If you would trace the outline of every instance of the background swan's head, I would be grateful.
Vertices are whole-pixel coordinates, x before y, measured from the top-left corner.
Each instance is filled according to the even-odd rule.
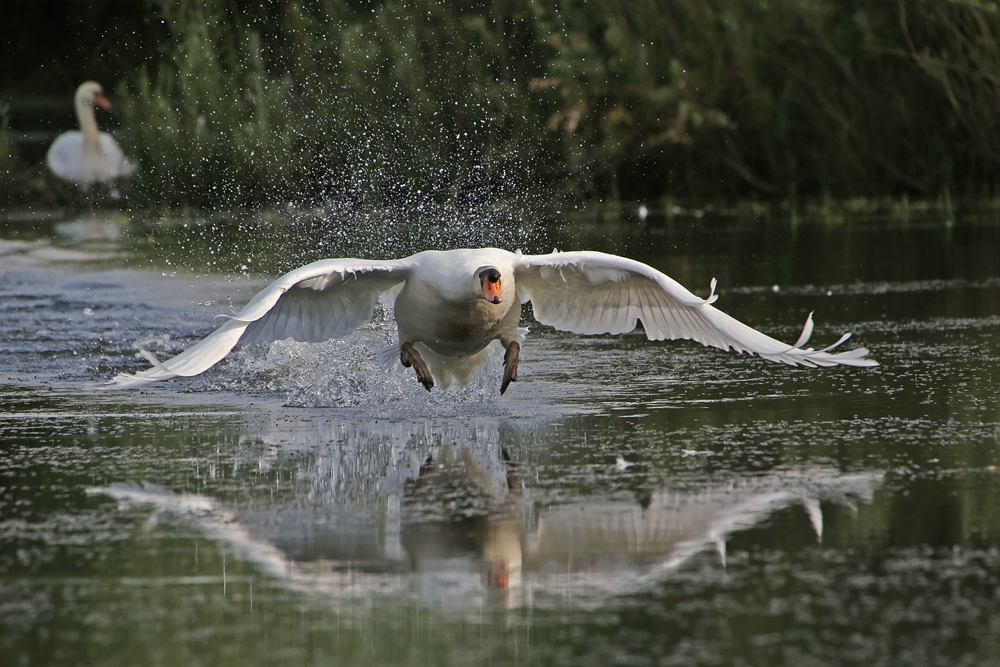
[[[499,270],[492,266],[484,266],[477,270],[477,274],[483,298],[492,303],[497,304],[503,302],[501,282],[501,274]]]
[[[78,88],[75,95],[75,102],[78,107],[82,105],[93,107],[95,104],[105,109],[109,109],[111,105],[104,93],[102,87],[99,83],[92,81],[88,81],[81,84]]]

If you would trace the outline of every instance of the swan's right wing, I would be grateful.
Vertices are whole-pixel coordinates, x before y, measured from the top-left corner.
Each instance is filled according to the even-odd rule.
[[[518,292],[523,302],[531,300],[536,320],[561,330],[584,334],[621,333],[632,331],[640,320],[649,340],[690,339],[725,350],[755,353],[766,359],[791,365],[816,366],[848,365],[853,366],[876,366],[878,362],[865,358],[869,350],[863,348],[837,353],[829,352],[848,338],[848,333],[832,345],[821,350],[805,347],[813,329],[811,314],[798,341],[791,346],[756,330],[715,308],[714,282],[708,299],[700,298],[666,275],[641,262],[600,252],[578,251],[543,255],[523,255],[518,258],[515,272]]]
[[[164,362],[159,361],[149,353],[144,354],[155,366],[134,375],[120,374],[101,387],[111,389],[133,388],[157,381],[179,376],[189,377],[203,372],[221,360],[239,343],[269,342],[289,338],[305,342],[317,342],[347,335],[370,320],[381,295],[393,293],[406,279],[409,269],[408,260],[376,261],[352,259],[330,259],[315,262],[282,276],[255,296],[244,308],[221,327],[204,339],[182,353]]]
[[[129,177],[137,171],[137,164],[129,160],[113,137],[109,133],[101,132],[99,136],[100,145],[103,156],[103,165],[104,173],[100,174],[100,180],[112,180],[122,177]]]

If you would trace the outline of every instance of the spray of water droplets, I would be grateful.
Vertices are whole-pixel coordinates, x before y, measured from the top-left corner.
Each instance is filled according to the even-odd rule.
[[[301,80],[290,76],[270,111],[278,128],[308,128],[299,141],[283,130],[259,135],[268,144],[250,154],[258,162],[271,158],[296,168],[267,167],[273,179],[267,186],[266,203],[251,211],[230,212],[222,205],[179,221],[161,222],[153,259],[183,269],[224,273],[261,282],[318,259],[333,257],[398,258],[431,248],[490,247],[537,252],[552,248],[546,234],[554,217],[573,207],[547,177],[543,152],[517,112],[517,94],[496,79],[484,91],[456,80],[450,89],[449,72],[439,71],[436,94],[414,99],[414,90],[392,73],[377,77],[381,93],[367,94],[355,84],[342,84],[310,67]],[[311,406],[412,400],[423,391],[412,378],[384,368],[373,353],[394,342],[394,325],[383,320],[346,339],[316,345],[277,342],[263,350],[246,350],[230,367],[255,378],[243,386],[287,391],[289,404]],[[214,185],[222,200],[240,201],[249,186],[236,172]],[[462,395],[476,401],[488,386],[491,397],[500,381],[489,374],[478,391],[475,382]],[[210,118],[202,131],[232,132],[232,128],[214,128]],[[351,68],[342,61],[334,66],[344,75]]]

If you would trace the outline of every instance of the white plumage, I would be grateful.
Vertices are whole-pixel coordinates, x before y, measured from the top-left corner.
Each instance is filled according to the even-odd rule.
[[[85,82],[78,87],[75,96],[75,110],[81,130],[62,133],[51,145],[46,157],[48,168],[60,179],[76,184],[85,191],[95,182],[109,182],[121,177],[130,176],[135,170],[135,165],[126,159],[122,150],[112,136],[98,130],[94,108],[96,104],[109,109],[110,105],[101,87],[97,82]]]
[[[813,328],[811,314],[798,341],[793,345],[783,343],[740,322],[715,308],[714,280],[709,298],[700,298],[669,277],[643,263],[610,254],[585,251],[530,255],[489,248],[423,252],[398,260],[331,259],[318,261],[286,274],[261,291],[239,313],[219,329],[178,356],[161,363],[147,353],[155,367],[134,375],[120,374],[104,386],[111,388],[130,388],[173,377],[198,375],[225,357],[235,345],[286,339],[313,342],[345,336],[370,320],[378,301],[394,303],[401,361],[416,368],[419,378],[428,389],[436,383],[446,387],[454,380],[464,386],[484,362],[489,346],[496,340],[507,352],[502,393],[517,376],[518,353],[524,332],[519,326],[521,303],[532,302],[535,319],[554,328],[582,334],[623,333],[633,330],[639,320],[650,340],[687,338],[719,349],[755,353],[768,360],[802,366],[877,366],[864,347],[836,354],[830,351],[849,337],[847,333],[833,345],[820,350],[805,347]],[[420,367],[425,361],[427,371],[422,377]]]

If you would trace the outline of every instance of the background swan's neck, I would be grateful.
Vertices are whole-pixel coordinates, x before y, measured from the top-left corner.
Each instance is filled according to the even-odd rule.
[[[99,145],[99,131],[96,119],[95,111],[93,105],[81,100],[77,100],[75,105],[76,109],[76,113],[80,128],[84,138],[84,142],[85,146],[97,148]]]

